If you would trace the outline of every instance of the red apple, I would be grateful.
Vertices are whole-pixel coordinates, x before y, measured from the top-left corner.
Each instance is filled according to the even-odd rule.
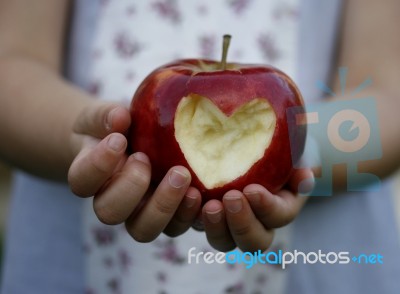
[[[207,60],[187,59],[179,60],[156,69],[141,83],[133,98],[131,106],[132,127],[129,136],[130,147],[132,152],[142,151],[149,156],[152,166],[152,184],[157,185],[172,166],[182,165],[188,168],[193,176],[191,185],[199,189],[205,201],[212,199],[221,199],[224,193],[232,189],[242,190],[247,184],[256,183],[263,185],[272,192],[278,191],[287,181],[293,169],[292,154],[300,154],[304,146],[305,130],[299,127],[294,146],[297,150],[291,153],[291,148],[286,111],[289,107],[303,106],[303,101],[300,93],[291,79],[282,72],[270,66],[249,64],[226,63],[227,44],[224,50],[222,62]]]

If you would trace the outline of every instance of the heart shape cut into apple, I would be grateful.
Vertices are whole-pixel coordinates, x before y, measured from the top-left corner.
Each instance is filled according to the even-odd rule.
[[[174,121],[175,137],[188,163],[198,178],[207,189],[217,188],[231,182],[244,174],[259,160],[263,157],[266,150],[269,146],[275,130],[276,122],[276,116],[273,109],[265,98],[256,98],[241,106],[228,117],[208,98],[196,94],[192,94],[181,99],[177,108]]]

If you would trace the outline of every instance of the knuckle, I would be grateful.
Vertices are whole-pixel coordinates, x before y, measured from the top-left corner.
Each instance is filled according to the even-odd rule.
[[[76,177],[73,175],[71,171],[69,171],[68,176],[68,182],[70,189],[75,195],[80,196],[80,189],[79,185],[77,185]]]
[[[182,234],[183,233],[182,230],[181,230],[166,228],[163,233],[167,236],[172,238],[175,237],[176,237]]]
[[[289,224],[295,219],[295,215],[291,213],[289,213],[284,215],[283,215],[280,220],[277,224],[276,227],[281,227],[285,226]]]
[[[230,251],[236,248],[237,247],[235,243],[232,239],[232,238],[225,235],[221,235],[211,236],[208,231],[207,234],[207,239],[210,245],[215,249],[219,251],[226,252]]]
[[[155,197],[154,198],[154,206],[157,212],[158,212],[165,215],[170,215],[174,214],[176,210],[176,206],[172,202],[165,198],[159,199],[161,198]]]
[[[78,134],[85,133],[86,126],[85,119],[86,115],[88,111],[88,107],[87,106],[82,109],[73,125],[73,131]]]
[[[69,184],[71,192],[75,195],[79,197],[85,197],[90,196],[86,194],[88,193],[83,193],[83,192],[79,186],[75,184],[71,183]]]
[[[163,232],[163,233],[169,237],[176,237],[181,235],[187,231],[191,226],[192,221],[190,220],[183,220],[178,217],[175,215],[168,225],[166,227]]]
[[[228,252],[233,250],[237,247],[235,243],[231,242],[230,243],[224,244],[225,243],[211,244],[211,245],[213,248],[219,251],[224,252]]]
[[[106,174],[110,172],[110,168],[114,165],[114,160],[107,155],[109,154],[103,154],[96,152],[92,152],[89,158],[89,164],[91,165],[93,173],[100,175],[102,175]]]
[[[242,224],[239,226],[235,226],[231,227],[231,230],[232,234],[238,237],[241,237],[246,236],[251,233],[252,227],[248,224]]]
[[[257,244],[261,246],[256,246],[258,245],[254,244],[250,246],[240,246],[240,249],[244,252],[257,252],[259,249],[262,252],[264,252],[269,248],[270,244],[270,243],[268,244]]]
[[[245,240],[240,240],[242,241],[238,243],[240,249],[244,252],[255,252],[259,250],[262,252],[266,251],[271,245],[273,240],[273,232],[269,232],[271,233],[260,235],[261,234],[251,236]]]
[[[105,133],[106,122],[108,113],[111,107],[109,104],[104,104],[104,102],[95,102],[95,103],[87,106],[83,108],[74,126],[74,131],[78,133],[95,135],[97,136]]]
[[[86,191],[85,190],[83,186],[82,188],[82,184],[78,176],[77,176],[70,170],[68,174],[68,182],[71,192],[77,196],[82,197],[87,197],[92,195]]]
[[[287,209],[278,214],[275,214],[266,221],[267,224],[270,223],[272,228],[277,228],[285,226],[289,224],[295,219],[298,212],[294,210],[291,210]]]
[[[154,240],[157,236],[153,236],[149,234],[146,230],[136,228],[134,229],[128,230],[129,233],[132,238],[136,241],[140,243],[148,243]]]
[[[151,177],[148,168],[140,165],[137,166],[130,171],[128,175],[129,175],[126,179],[129,183],[131,185],[136,188],[147,190],[147,189],[150,184],[150,179]]]
[[[101,222],[107,225],[115,225],[121,223],[123,220],[120,215],[113,210],[109,208],[104,206],[100,206],[95,204],[95,205],[94,209],[97,217],[100,221]]]
[[[179,225],[185,225],[189,226],[194,222],[196,215],[195,213],[190,213],[190,214],[185,210],[182,210],[182,207],[179,207],[176,211],[173,218],[174,222],[178,224]],[[186,209],[186,207],[184,208]]]

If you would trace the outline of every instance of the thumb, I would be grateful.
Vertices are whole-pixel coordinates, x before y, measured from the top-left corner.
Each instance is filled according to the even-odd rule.
[[[96,101],[96,102],[84,108],[78,116],[73,127],[73,131],[78,134],[88,135],[97,138],[101,139],[114,132],[125,133],[129,128],[131,121],[129,111],[126,107],[113,103]]]

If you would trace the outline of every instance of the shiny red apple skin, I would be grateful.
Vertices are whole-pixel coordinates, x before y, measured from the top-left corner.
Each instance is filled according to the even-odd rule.
[[[149,156],[152,167],[152,184],[157,185],[172,166],[183,165],[190,170],[192,177],[191,185],[199,189],[205,202],[210,199],[221,199],[226,192],[233,189],[242,191],[245,186],[252,183],[261,184],[274,194],[284,186],[293,170],[291,151],[286,114],[286,108],[296,106],[304,106],[301,94],[291,79],[285,74],[275,68],[266,65],[240,64],[240,70],[232,70],[200,71],[198,67],[200,62],[207,64],[218,64],[218,61],[187,59],[171,63],[154,70],[142,83],[138,88],[132,100],[130,111],[132,120],[132,127],[128,136],[131,152],[141,151]],[[276,126],[270,145],[265,151],[264,156],[251,167],[244,175],[221,187],[210,189],[205,188],[187,162],[175,138],[174,121],[176,109],[181,99],[191,94],[197,94],[208,98],[228,116],[241,106],[255,98],[266,98],[274,110],[276,117]],[[296,148],[301,151],[296,154],[301,154],[304,146],[306,132],[305,128],[298,128]]]

